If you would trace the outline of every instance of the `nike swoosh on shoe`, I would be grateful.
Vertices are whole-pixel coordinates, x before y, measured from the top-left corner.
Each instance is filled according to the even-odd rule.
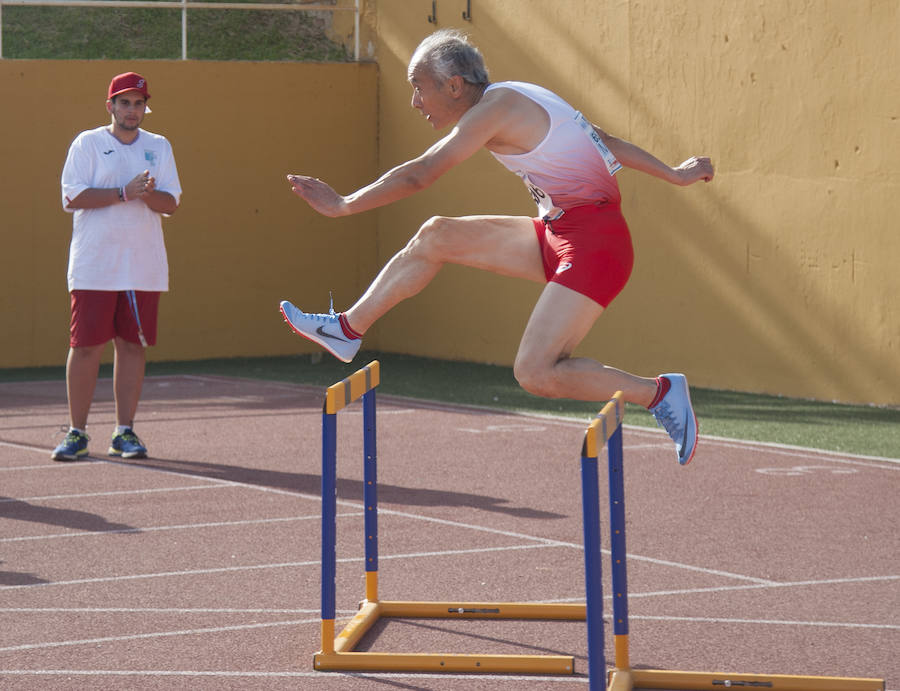
[[[344,338],[344,337],[329,333],[325,331],[323,326],[319,326],[316,330],[316,333],[324,337],[343,342],[348,343],[349,339]]]

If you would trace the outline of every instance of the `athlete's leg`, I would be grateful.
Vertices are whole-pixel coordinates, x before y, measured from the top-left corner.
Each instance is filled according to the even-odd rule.
[[[102,353],[106,343],[100,345],[79,347],[70,347],[66,364],[66,372],[67,392],[71,427],[85,431],[97,380]]]
[[[469,216],[459,218],[433,217],[424,224],[406,246],[387,263],[364,294],[345,314],[350,326],[360,334],[365,333],[375,321],[401,301],[418,293],[431,281],[445,263],[459,264],[487,270],[503,275],[544,282],[545,278],[539,246],[532,219],[525,217],[495,216]]]
[[[142,345],[130,342],[118,336],[114,340],[115,349],[114,372],[114,388],[117,425],[132,427],[141,393],[145,369],[145,350]]]
[[[522,387],[533,394],[550,398],[566,398],[590,401],[608,400],[616,391],[622,390],[626,401],[646,406],[650,404],[657,390],[656,378],[641,377],[607,366],[589,358],[572,358],[571,354],[588,332],[603,310],[602,306],[586,296],[553,282],[547,284],[532,313],[523,335],[514,365],[514,374]]]

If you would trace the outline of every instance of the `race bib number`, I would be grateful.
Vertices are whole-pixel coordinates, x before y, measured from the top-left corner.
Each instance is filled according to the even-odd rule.
[[[592,143],[601,155],[611,176],[623,167],[604,143],[591,124],[580,112],[576,112],[574,119],[590,138]]]
[[[556,220],[562,216],[564,211],[554,205],[553,201],[549,194],[533,183],[525,172],[519,173],[523,180],[538,208],[540,217],[546,220]]]

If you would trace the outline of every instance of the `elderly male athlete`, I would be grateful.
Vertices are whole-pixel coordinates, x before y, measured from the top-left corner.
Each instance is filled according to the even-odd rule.
[[[648,407],[675,442],[680,464],[688,464],[695,451],[698,429],[683,374],[667,374],[654,378],[640,377],[572,354],[601,313],[626,284],[634,262],[629,232],[620,210],[620,194],[614,174],[623,165],[680,185],[712,179],[714,171],[709,159],[693,157],[673,169],[636,146],[603,132],[553,92],[532,84],[517,82],[490,83],[481,53],[455,30],[441,30],[426,38],[414,52],[407,71],[413,91],[412,103],[437,130],[453,125],[451,131],[421,155],[394,168],[370,184],[344,197],[315,177],[288,175],[293,191],[318,212],[331,218],[358,213],[400,200],[434,183],[440,176],[484,147],[524,181],[539,207],[539,218],[501,216],[431,217],[406,246],[388,262],[361,298],[344,313],[306,314],[286,300],[280,304],[283,316],[295,332],[317,343],[346,363],[359,351],[362,336],[387,310],[422,290],[446,262],[470,266],[505,275],[547,283],[528,321],[514,364],[515,377],[525,390],[544,397],[602,401],[621,389],[627,401]]]

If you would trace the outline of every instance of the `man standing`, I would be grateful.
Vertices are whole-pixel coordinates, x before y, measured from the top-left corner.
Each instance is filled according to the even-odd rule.
[[[452,131],[421,155],[389,171],[374,182],[344,197],[315,177],[288,175],[293,191],[324,216],[343,216],[386,205],[423,189],[484,146],[502,164],[521,177],[538,206],[538,218],[504,216],[432,217],[380,272],[363,296],[346,313],[308,314],[284,300],[280,311],[292,329],[348,363],[355,356],[362,336],[377,319],[402,300],[415,295],[428,284],[446,262],[547,283],[526,326],[514,364],[515,377],[525,390],[544,397],[604,401],[621,389],[627,401],[648,407],[675,442],[679,463],[688,464],[696,448],[697,428],[686,379],[682,373],[643,378],[572,354],[601,313],[626,284],[634,262],[629,231],[620,210],[620,192],[614,175],[623,165],[681,186],[712,179],[715,170],[707,157],[692,157],[673,169],[635,145],[607,134],[553,92],[536,85],[519,82],[490,83],[481,53],[459,32],[443,29],[426,38],[414,52],[406,72],[413,91],[412,103],[436,129],[452,126]]]
[[[109,86],[106,107],[111,117],[110,124],[80,133],[70,146],[62,175],[62,203],[65,211],[73,214],[73,230],[68,263],[68,287],[71,299],[70,347],[67,360],[66,375],[71,429],[50,456],[55,461],[72,461],[88,454],[87,422],[105,343],[114,340],[114,385],[116,424],[107,454],[124,458],[145,458],[148,450],[132,430],[145,370],[145,348],[156,343],[159,294],[168,290],[168,264],[160,218],[176,211],[182,192],[170,143],[162,136],[141,129],[150,96],[146,79],[132,71],[114,76]]]

